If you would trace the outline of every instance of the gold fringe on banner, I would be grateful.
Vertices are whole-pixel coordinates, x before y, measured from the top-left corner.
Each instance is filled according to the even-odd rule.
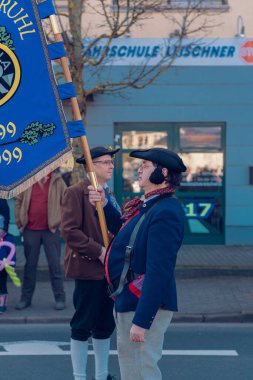
[[[16,196],[26,190],[44,177],[52,172],[58,168],[67,161],[71,159],[72,155],[71,151],[63,155],[55,161],[51,163],[33,175],[27,180],[26,181],[10,190],[0,190],[0,198],[6,199],[10,199]]]

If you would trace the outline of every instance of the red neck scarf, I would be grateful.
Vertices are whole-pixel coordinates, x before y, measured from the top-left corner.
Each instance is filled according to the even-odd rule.
[[[122,207],[123,214],[122,218],[125,219],[127,219],[133,216],[136,212],[140,204],[141,205],[143,202],[144,201],[138,198],[135,198],[125,203]],[[164,188],[158,189],[150,192],[144,195],[144,198],[147,199],[152,196],[157,195],[173,193],[175,192],[175,189],[174,188],[166,187]]]

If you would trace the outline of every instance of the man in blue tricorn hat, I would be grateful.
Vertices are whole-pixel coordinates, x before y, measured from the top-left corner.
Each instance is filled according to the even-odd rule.
[[[123,206],[123,217],[117,212],[107,200],[102,190],[98,192],[90,185],[89,190],[89,197],[91,205],[100,200],[104,203],[104,210],[108,227],[115,237],[106,255],[105,266],[110,293],[115,300],[115,317],[117,329],[117,340],[119,361],[122,380],[159,380],[163,377],[157,364],[162,354],[164,335],[171,321],[173,312],[177,310],[177,297],[174,273],[178,251],[182,243],[184,230],[184,215],[182,207],[174,194],[176,189],[179,185],[182,177],[181,173],[187,171],[182,159],[175,153],[165,148],[154,148],[152,149],[131,151],[130,157],[140,158],[142,162],[138,170],[140,188],[144,189],[144,196],[140,199],[133,199]]]

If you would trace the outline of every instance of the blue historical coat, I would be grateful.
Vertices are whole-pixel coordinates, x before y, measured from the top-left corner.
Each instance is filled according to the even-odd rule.
[[[133,254],[131,261],[131,268],[135,274],[145,275],[140,298],[133,294],[129,289],[129,284],[125,284],[123,292],[117,296],[115,300],[115,308],[116,312],[136,311],[132,323],[149,330],[159,308],[172,311],[177,311],[177,296],[174,272],[178,251],[182,243],[184,228],[184,214],[181,206],[177,198],[172,197],[168,194],[164,194],[148,200],[139,207],[139,213],[130,220],[129,222],[122,226],[123,222],[115,208],[108,203],[104,208],[107,224],[110,231],[116,235],[110,246],[107,260],[108,272],[111,283],[120,277],[124,264],[125,250],[130,238],[133,229],[143,213],[147,212],[152,205],[157,202],[145,219],[139,229],[135,242]]]

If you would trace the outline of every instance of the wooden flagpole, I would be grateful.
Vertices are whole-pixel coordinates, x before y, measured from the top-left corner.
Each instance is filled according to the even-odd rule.
[[[82,150],[85,157],[86,165],[88,173],[92,185],[97,191],[98,187],[98,184],[92,161],[87,139],[86,136],[81,136],[80,139]],[[104,245],[107,249],[109,243],[108,232],[105,218],[102,203],[97,201],[96,206],[97,210],[103,239]],[[61,32],[57,20],[56,15],[51,15],[49,17],[53,34],[54,34],[55,42],[63,42]],[[73,113],[74,120],[82,120],[82,119],[76,96],[72,98],[70,98],[71,105]],[[68,65],[67,57],[60,58],[62,67],[66,82],[72,82],[71,74]]]

